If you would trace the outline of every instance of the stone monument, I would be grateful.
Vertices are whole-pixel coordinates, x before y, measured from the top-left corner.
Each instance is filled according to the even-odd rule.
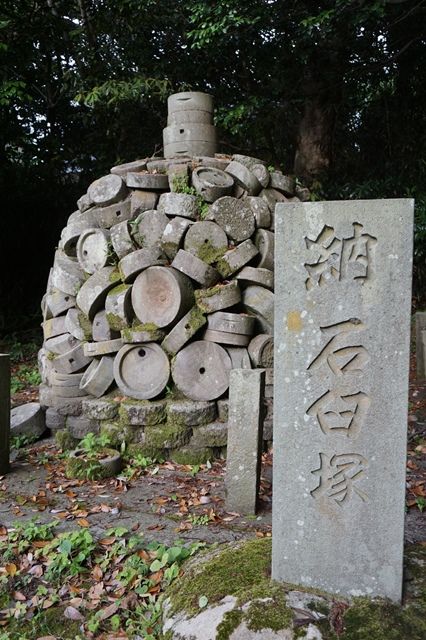
[[[275,213],[276,243],[274,454],[273,501],[273,544],[272,577],[277,580],[319,588],[345,596],[367,595],[388,597],[395,601],[401,598],[405,487],[413,222],[413,199],[396,199],[288,204],[277,204]]]

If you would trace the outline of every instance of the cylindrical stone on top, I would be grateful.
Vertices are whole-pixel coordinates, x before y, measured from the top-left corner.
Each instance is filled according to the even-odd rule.
[[[216,129],[213,123],[213,99],[211,95],[201,92],[179,92],[168,97],[168,125],[163,131],[164,158],[168,158],[176,156],[214,156],[217,150],[217,140]]]

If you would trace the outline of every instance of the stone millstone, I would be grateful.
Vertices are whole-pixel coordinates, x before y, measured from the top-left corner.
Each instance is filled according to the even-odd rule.
[[[61,234],[61,246],[66,254],[71,257],[75,257],[76,255],[77,242],[81,234],[88,229],[96,226],[92,212],[90,211],[85,214],[80,214],[82,219],[68,224],[63,230]]]
[[[251,361],[254,367],[270,368],[273,367],[274,355],[274,344],[272,336],[265,334],[259,334],[253,338],[248,346],[248,350]]]
[[[238,369],[242,368],[244,369],[248,369],[252,368],[252,365],[249,353],[246,348],[238,347],[227,346],[226,350],[229,355],[231,359],[233,369]]]
[[[122,222],[111,227],[110,231],[111,235],[111,242],[114,250],[116,254],[120,259],[132,252],[136,248],[129,230],[129,224],[127,220]]]
[[[91,183],[88,189],[87,194],[91,203],[102,206],[107,206],[117,202],[125,196],[127,191],[125,184],[121,177],[117,175],[111,174],[100,178]]]
[[[262,190],[262,186],[255,174],[248,168],[242,164],[234,160],[226,168],[226,172],[231,175],[240,186],[250,195],[256,195]]]
[[[92,329],[90,321],[78,309],[73,308],[68,310],[67,314],[64,319],[67,330],[70,334],[80,341],[91,339],[92,333]]]
[[[156,210],[148,210],[143,212],[142,212],[132,224],[133,230],[132,234],[134,239],[139,246],[145,249],[154,248],[159,248],[164,231],[170,221],[165,214]]]
[[[126,176],[126,182],[127,186],[132,188],[156,191],[168,189],[168,176],[164,174],[141,173],[135,172],[129,172]]]
[[[116,331],[119,331],[128,326],[132,312],[131,303],[131,285],[119,285],[111,290],[107,295],[105,303],[106,318],[111,328]]]
[[[79,344],[79,340],[78,340],[73,336],[69,333],[58,335],[45,341],[44,345],[47,350],[53,354],[60,355],[65,353]]]
[[[217,199],[231,194],[234,186],[234,180],[232,176],[219,169],[202,166],[196,168],[192,173],[192,184],[198,194],[200,194],[206,202],[212,203],[216,201]]]
[[[199,309],[195,306],[186,314],[181,319],[173,328],[163,341],[161,345],[164,350],[171,355],[175,355],[197,332],[200,328],[206,324],[206,319]]]
[[[12,437],[21,435],[38,437],[42,435],[46,429],[44,413],[39,403],[33,402],[13,408],[10,415],[10,432]]]
[[[244,199],[245,203],[249,206],[252,211],[255,218],[255,223],[257,228],[269,228],[271,223],[271,212],[267,203],[262,197],[249,196]]]
[[[52,371],[49,376],[49,381],[51,385],[58,387],[79,387],[82,378],[84,373],[65,374]]]
[[[80,288],[76,298],[77,304],[86,316],[92,321],[97,311],[102,308],[108,291],[117,286],[117,282],[119,277],[113,266],[104,267],[89,277]]]
[[[168,357],[157,343],[148,343],[137,345],[127,345],[123,346],[117,355],[114,362],[114,375],[117,385],[124,394],[137,399],[149,399],[158,396],[165,388],[169,380],[170,374],[170,367]]]
[[[294,196],[295,190],[295,176],[284,175],[279,172],[272,172],[270,178],[270,187],[277,190],[281,192],[287,196]]]
[[[208,289],[195,290],[195,299],[197,305],[203,313],[210,313],[231,307],[237,304],[241,301],[241,293],[237,281],[231,281],[230,283],[221,285]]]
[[[77,200],[77,206],[79,211],[83,213],[93,206],[87,193],[86,193]]]
[[[208,330],[232,333],[251,336],[253,334],[254,328],[255,318],[251,316],[242,314],[232,313],[219,311],[211,314],[208,317]]]
[[[59,373],[66,373],[71,374],[82,370],[91,362],[92,358],[84,354],[83,343],[79,343],[79,344],[65,353],[56,357],[52,360],[52,364],[55,371]]]
[[[217,283],[220,278],[219,273],[211,266],[202,261],[201,259],[196,256],[181,249],[180,249],[176,255],[172,263],[172,267],[183,273],[204,287],[209,287]]]
[[[95,342],[85,342],[83,346],[84,352],[85,355],[94,357],[95,356],[101,356],[116,353],[119,351],[123,344],[121,338],[117,338],[111,340]]]
[[[260,268],[264,268],[273,271],[274,269],[274,234],[270,231],[263,229],[258,229],[255,236],[255,244],[258,249],[260,256],[257,266]]]
[[[106,266],[109,258],[109,246],[110,234],[106,229],[92,228],[83,232],[80,236],[77,245],[77,254],[78,260],[83,270],[87,273],[93,274],[101,268]]]
[[[163,251],[169,259],[173,260],[181,246],[186,233],[189,227],[193,224],[191,220],[177,216],[170,220],[164,230],[161,242],[161,247]]]
[[[147,164],[145,159],[141,159],[115,166],[110,169],[110,173],[125,177],[128,172],[137,172],[146,169]]]
[[[219,397],[229,388],[229,373],[232,367],[231,360],[225,349],[216,343],[205,341],[196,341],[187,346],[178,353],[172,365],[172,377],[177,387],[184,395],[193,400],[213,400]]]
[[[225,231],[229,238],[237,242],[241,242],[249,238],[254,233],[255,227],[255,220],[254,215],[250,207],[243,201],[230,196],[226,196],[217,200],[211,207],[207,218],[214,221]]]
[[[237,273],[235,277],[239,282],[263,286],[272,291],[274,290],[274,272],[268,269],[261,268],[257,268],[246,266]]]
[[[84,275],[82,270],[78,263],[64,254],[63,255],[57,254],[51,274],[51,284],[62,292],[74,296],[76,295],[80,288],[84,279]]]
[[[138,274],[145,269],[152,266],[165,264],[162,252],[159,247],[152,247],[148,249],[141,249],[131,252],[119,261],[119,271],[124,282],[130,282],[135,279]]]
[[[108,229],[117,224],[133,217],[133,214],[131,210],[131,202],[128,198],[127,200],[105,207],[97,208],[92,210],[93,215],[98,226],[102,228]]]
[[[114,361],[114,357],[110,356],[104,356],[99,360],[95,360],[91,363],[81,379],[80,385],[80,389],[93,396],[99,397],[107,392],[114,380],[114,374],[113,369]]]
[[[179,320],[194,304],[194,296],[192,284],[188,277],[171,267],[154,266],[143,271],[136,279],[132,289],[132,305],[137,318],[143,323],[152,323],[161,328],[169,326]]]
[[[208,264],[212,264],[222,257],[228,248],[228,240],[225,232],[217,223],[210,221],[201,221],[193,224],[187,231],[184,242],[184,250],[196,256]]]
[[[252,173],[256,176],[262,187],[262,188],[266,188],[269,184],[270,180],[270,174],[266,166],[262,164],[254,164],[251,168]]]
[[[270,291],[263,287],[255,285],[250,285],[243,292],[243,296],[242,300],[245,307],[248,311],[258,316],[260,316],[268,322],[272,327],[274,320],[274,294]]]
[[[97,342],[101,342],[105,341],[112,340],[119,337],[119,334],[111,329],[108,322],[105,309],[103,309],[96,313],[93,320],[92,329],[92,336],[93,340]]]
[[[218,262],[216,266],[222,277],[226,278],[238,271],[254,258],[258,254],[258,250],[251,240],[247,239],[235,248],[226,252]]]
[[[62,334],[68,332],[70,333],[66,325],[66,320],[65,316],[60,316],[42,322],[43,336],[45,340]]]
[[[121,330],[121,336],[123,343],[128,343],[132,344],[136,343],[155,342],[163,340],[166,334],[165,330],[160,329],[154,325],[143,325],[142,324]]]
[[[130,204],[131,216],[132,218],[138,215],[142,212],[147,210],[151,210],[155,208],[159,198],[159,194],[155,192],[145,191],[132,191],[130,198]]]
[[[51,288],[48,292],[45,299],[44,318],[49,316],[55,318],[69,309],[75,306],[76,301],[75,297],[56,288]]]
[[[178,216],[195,220],[198,215],[198,208],[196,196],[188,194],[171,192],[169,193],[165,193],[161,195],[158,203],[158,211],[170,216]]]
[[[243,347],[248,345],[250,341],[250,336],[220,331],[211,330],[207,329],[202,336],[204,340],[226,345],[239,346]]]

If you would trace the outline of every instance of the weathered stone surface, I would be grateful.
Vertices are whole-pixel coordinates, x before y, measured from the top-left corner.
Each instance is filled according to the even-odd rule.
[[[262,186],[255,174],[243,164],[234,160],[226,167],[226,172],[231,175],[240,186],[250,195],[257,195],[262,188]]]
[[[45,321],[41,324],[43,331],[43,336],[45,340],[68,332],[65,320],[65,316],[60,316]]]
[[[293,196],[295,192],[295,177],[290,175],[284,175],[280,172],[275,171],[270,174],[270,187],[279,191],[285,195],[289,197]]]
[[[150,425],[164,423],[166,419],[166,403],[164,400],[150,401],[137,401],[127,400],[121,404],[119,412],[121,416],[129,425],[138,426]]]
[[[246,514],[254,514],[256,510],[258,490],[260,481],[260,473],[262,445],[263,406],[264,384],[265,374],[263,370],[235,369],[230,372],[227,460],[225,481],[226,489],[226,504],[228,510]]]
[[[265,165],[261,164],[255,164],[251,166],[251,170],[261,184],[262,188],[266,188],[269,184],[270,180],[270,175],[269,171]]]
[[[113,365],[115,359],[111,356],[104,356],[99,360],[93,360],[85,372],[80,383],[80,389],[97,398],[106,393],[111,386],[114,380]]]
[[[79,440],[83,438],[89,433],[91,432],[95,434],[99,433],[100,427],[100,423],[96,420],[90,419],[84,416],[74,416],[68,415],[66,422],[67,430],[71,436]]]
[[[79,211],[83,213],[87,210],[92,206],[93,206],[87,193],[86,193],[77,200],[77,206]]]
[[[255,238],[255,244],[258,249],[260,255],[258,260],[257,267],[268,269],[272,271],[274,270],[274,235],[272,232],[265,229],[258,229]]]
[[[165,338],[166,334],[165,330],[160,329],[152,324],[140,324],[138,325],[134,325],[121,331],[121,336],[123,343],[132,343],[157,342],[162,340]]]
[[[133,232],[132,230],[133,237],[137,244],[142,248],[147,249],[154,248],[159,249],[161,241],[164,231],[170,221],[165,214],[156,210],[148,210],[143,212],[142,212],[132,224]]]
[[[203,111],[213,113],[213,97],[210,95],[203,92],[191,91],[180,92],[170,95],[167,100],[168,114],[175,113],[181,111]]]
[[[275,387],[281,391],[275,395],[273,538],[272,575],[275,579],[317,587],[343,595],[385,596],[397,601],[401,598],[410,324],[413,200],[394,199],[278,205],[276,210],[277,242]]]
[[[75,257],[76,255],[77,243],[81,233],[88,229],[96,226],[96,222],[93,215],[92,211],[89,211],[84,214],[80,213],[78,217],[64,228],[61,234],[61,246],[66,254],[71,257]]]
[[[234,184],[234,178],[220,169],[203,166],[195,168],[192,174],[192,184],[195,189],[203,198],[207,202],[212,203],[224,196],[231,195]]]
[[[168,177],[164,174],[143,173],[135,172],[128,172],[126,176],[126,183],[128,187],[153,191],[160,191],[168,189]]]
[[[91,323],[87,317],[77,309],[73,308],[68,310],[67,315],[63,318],[66,329],[75,339],[82,341],[91,339],[92,333],[92,328]]]
[[[202,338],[207,341],[214,342],[225,345],[229,345],[237,347],[243,347],[247,346],[250,341],[250,335],[242,335],[235,333],[206,329],[203,334]]]
[[[110,173],[125,177],[128,172],[136,172],[144,170],[146,167],[146,159],[141,159],[115,166],[110,169]]]
[[[39,403],[35,402],[25,404],[16,407],[11,410],[10,421],[10,432],[12,437],[25,435],[38,437],[42,435],[46,428],[44,413]]]
[[[93,319],[92,328],[92,337],[94,341],[99,342],[107,341],[115,339],[120,337],[119,333],[112,330],[108,322],[105,309],[102,309],[96,313]]]
[[[219,261],[216,266],[223,278],[227,278],[246,265],[258,254],[258,250],[251,240],[247,239],[235,248],[227,251]]]
[[[177,422],[185,424],[187,426],[196,426],[206,424],[214,420],[217,415],[217,409],[216,402],[202,401],[191,401],[183,400],[169,402],[167,406],[167,417],[170,422]]]
[[[228,405],[229,407],[228,399],[219,399],[217,401],[218,419],[222,422],[227,422],[228,418]]]
[[[84,399],[82,403],[82,412],[85,417],[96,420],[113,420],[118,416],[118,412],[120,405],[118,402],[114,402],[111,397],[105,397],[101,398],[94,398]]]
[[[121,177],[117,175],[110,174],[100,178],[91,183],[87,192],[90,202],[98,206],[107,206],[117,202],[125,196],[127,191],[125,184]]]
[[[160,346],[155,343],[147,343],[139,345],[126,344],[121,348],[116,357],[114,363],[114,377],[117,384],[120,389],[124,394],[137,399],[150,399],[159,395],[165,388],[168,382],[170,375],[170,366],[168,358]]]
[[[207,219],[215,222],[226,232],[227,236],[236,242],[241,242],[248,239],[254,233],[255,227],[255,218],[252,209],[245,201],[230,196],[226,196],[216,200],[210,208]]]
[[[248,347],[248,351],[253,365],[255,367],[269,368],[273,366],[274,360],[274,341],[272,336],[267,334],[257,334],[251,341]]]
[[[90,228],[81,233],[78,240],[76,249],[78,260],[83,270],[87,273],[93,274],[99,269],[107,265],[109,258],[109,249],[110,235],[108,229]]]
[[[131,285],[122,284],[110,290],[106,298],[105,303],[106,318],[111,328],[116,331],[120,331],[128,326],[132,316],[131,295]]]
[[[167,423],[163,424],[145,425],[145,443],[147,447],[151,447],[155,450],[172,449],[184,446],[188,443],[191,436],[191,428],[182,424],[172,423]]]
[[[66,422],[66,417],[58,413],[56,409],[49,407],[45,413],[45,425],[52,433],[56,433],[56,431],[60,430],[65,428]]]
[[[45,349],[49,352],[53,354],[60,355],[65,353],[79,344],[79,341],[73,336],[69,333],[64,333],[45,340],[44,345]]]
[[[189,176],[188,172],[189,166],[186,164],[181,163],[177,164],[170,164],[167,168],[167,172],[170,192],[178,192],[182,190],[182,186],[189,186]]]
[[[227,346],[226,349],[231,359],[233,369],[248,369],[252,368],[252,364],[250,358],[248,350],[246,348],[242,347]]]
[[[115,338],[110,340],[93,342],[87,342],[83,344],[84,354],[87,356],[95,357],[96,356],[100,356],[117,353],[123,345],[121,338]]]
[[[151,191],[132,191],[130,198],[130,209],[132,218],[144,211],[154,209],[158,201],[159,195],[157,192]]]
[[[165,260],[163,258],[162,250],[158,247],[152,247],[147,249],[143,248],[132,252],[122,258],[119,263],[119,271],[124,282],[132,282],[140,272],[147,268],[152,266],[165,264]]]
[[[225,231],[219,225],[214,222],[208,221],[201,221],[193,224],[187,231],[184,242],[184,250],[196,256],[208,264],[216,262],[228,250],[228,240]]]
[[[191,224],[193,224],[191,220],[178,216],[176,216],[169,221],[164,231],[161,241],[161,247],[163,251],[172,261],[181,247],[186,233]]]
[[[210,447],[222,447],[227,445],[228,426],[226,422],[214,422],[196,427],[193,431],[193,435],[190,441],[190,446],[195,448]]]
[[[241,292],[237,282],[234,280],[226,284],[218,285],[209,289],[200,289],[195,291],[195,299],[197,305],[203,313],[212,313],[232,306],[241,301]]]
[[[426,362],[424,342],[423,337],[424,339],[423,333],[426,329],[426,311],[421,312],[416,312],[415,317],[416,343],[416,362],[417,378],[422,379],[426,378]]]
[[[184,250],[180,249],[177,253],[172,263],[172,267],[183,273],[199,284],[204,287],[209,287],[217,283],[220,278],[219,273],[213,267],[206,263],[195,255]]]
[[[244,203],[248,204],[253,213],[255,220],[255,224],[257,228],[269,228],[271,221],[271,212],[267,203],[262,197],[249,196],[244,199]]]
[[[274,318],[274,293],[261,286],[253,285],[249,285],[243,292],[242,297],[242,301],[246,309],[250,312],[266,320],[269,324],[273,326]]]
[[[119,283],[119,275],[113,266],[106,266],[101,269],[89,277],[80,288],[76,300],[79,307],[88,318],[92,320],[97,312],[103,307],[107,293]]]
[[[83,345],[87,343],[78,343],[76,346],[61,355],[59,355],[52,359],[52,365],[54,370],[60,373],[66,373],[71,374],[82,370],[90,364],[92,358],[85,354]]]
[[[197,218],[198,210],[196,196],[182,193],[163,193],[160,197],[158,204],[158,211],[170,216],[178,216],[194,220]]]
[[[172,376],[177,388],[187,397],[193,400],[214,400],[221,396],[227,389],[229,385],[229,372],[231,368],[231,361],[226,351],[219,345],[213,342],[201,341],[195,341],[183,348],[177,355],[172,364]]]
[[[129,198],[121,202],[112,205],[93,209],[92,214],[99,227],[108,229],[119,223],[132,218],[134,214],[131,209],[131,202]]]
[[[76,301],[75,297],[56,288],[52,287],[46,295],[44,316],[45,318],[58,316],[74,306]]]
[[[252,335],[254,328],[254,324],[255,318],[246,314],[242,314],[219,311],[209,315],[208,318],[208,329],[216,331],[220,331],[238,334]]]
[[[268,269],[246,266],[237,273],[235,277],[239,282],[244,283],[258,285],[263,286],[273,292],[274,286],[274,272]]]
[[[78,263],[70,258],[64,253],[61,255],[59,250],[56,252],[54,264],[51,274],[51,285],[62,292],[71,296],[75,296],[81,287],[84,277],[84,275]]]
[[[206,319],[198,307],[194,306],[188,313],[184,315],[178,323],[174,325],[174,326],[161,343],[162,348],[170,355],[175,355],[206,323]]]
[[[119,259],[120,259],[127,255],[136,249],[136,246],[130,233],[129,222],[126,220],[111,227],[110,231],[111,235],[111,242],[114,250]]]

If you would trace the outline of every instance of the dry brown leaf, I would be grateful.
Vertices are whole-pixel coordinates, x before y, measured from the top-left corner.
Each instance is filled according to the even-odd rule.
[[[76,621],[84,620],[83,616],[76,608],[71,606],[67,606],[64,611],[64,617]]]
[[[92,575],[94,579],[98,581],[102,580],[103,576],[103,574],[102,570],[99,565],[95,565],[95,566],[92,571]]]
[[[110,536],[112,537],[106,537],[100,540],[99,539],[99,544],[101,544],[103,546],[109,546],[116,542],[117,537]]]
[[[23,593],[19,591],[15,591],[13,594],[14,601],[15,600],[23,602],[27,600],[26,596]]]
[[[7,563],[4,568],[7,574],[12,577],[16,574],[18,570],[16,564],[12,563]]]
[[[118,609],[119,608],[117,603],[112,603],[112,604],[101,610],[97,612],[96,616],[99,620],[103,620],[107,619],[116,613]]]
[[[81,518],[77,520],[77,524],[81,527],[86,528],[90,526],[90,524],[87,519],[83,518]]]

